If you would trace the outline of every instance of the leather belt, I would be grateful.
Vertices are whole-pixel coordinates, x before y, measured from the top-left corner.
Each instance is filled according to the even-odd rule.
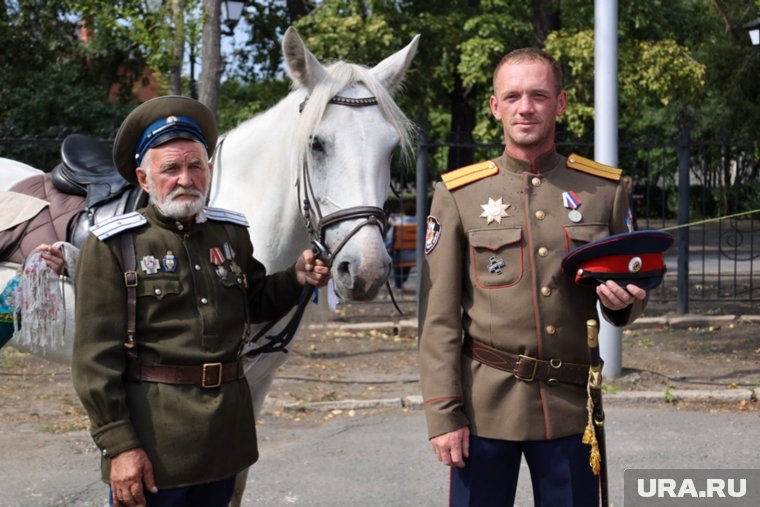
[[[559,359],[542,360],[523,355],[514,354],[494,348],[467,335],[463,344],[463,352],[471,358],[488,366],[511,373],[519,380],[529,382],[536,380],[544,381],[551,385],[561,382],[586,386],[588,379],[589,365],[569,363],[564,362]]]
[[[199,366],[151,365],[142,364],[136,360],[129,360],[124,376],[125,380],[137,382],[151,382],[182,385],[195,385],[205,388],[213,388],[218,387],[223,383],[234,381],[242,378],[244,374],[242,361],[237,361],[226,363],[205,363]]]

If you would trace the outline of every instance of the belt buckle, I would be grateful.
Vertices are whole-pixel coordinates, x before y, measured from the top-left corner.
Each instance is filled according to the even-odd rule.
[[[127,271],[125,272],[124,273],[124,278],[125,286],[128,287],[137,287],[138,283],[137,275],[136,271]]]
[[[221,386],[222,380],[223,366],[221,362],[217,362],[215,363],[204,363],[202,367],[202,373],[201,386],[205,388],[215,388]],[[207,382],[207,372],[209,368],[217,368],[217,374],[216,383],[211,383]]]
[[[538,359],[527,356],[521,354],[518,356],[518,360],[514,370],[513,375],[519,380],[527,382],[531,382],[535,380],[535,376],[537,371],[538,363]],[[528,360],[533,361],[533,366],[531,374],[529,377],[523,377],[518,374],[521,364],[523,360]]]

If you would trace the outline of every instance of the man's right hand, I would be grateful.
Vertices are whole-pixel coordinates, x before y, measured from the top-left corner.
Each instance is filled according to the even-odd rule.
[[[444,464],[448,466],[455,466],[459,468],[464,468],[465,464],[464,459],[469,457],[469,438],[470,434],[469,427],[465,426],[457,430],[434,437],[430,440],[437,458]]]
[[[140,448],[134,448],[118,454],[111,461],[111,471],[110,476],[114,507],[125,506],[146,506],[146,501],[143,489],[143,483],[152,494],[158,492],[154,478],[152,465],[145,451]]]

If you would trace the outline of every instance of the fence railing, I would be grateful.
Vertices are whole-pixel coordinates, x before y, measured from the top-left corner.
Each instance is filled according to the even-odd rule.
[[[688,124],[680,126],[679,142],[661,143],[621,143],[619,153],[620,166],[630,178],[631,204],[639,229],[667,229],[674,232],[678,240],[665,255],[668,271],[662,284],[650,297],[659,303],[677,305],[677,312],[687,313],[690,301],[708,305],[713,302],[751,303],[760,301],[760,164],[760,147],[758,143],[691,140]],[[417,146],[416,178],[412,188],[425,188],[429,191],[416,194],[418,242],[417,247],[417,266],[422,262],[426,218],[429,208],[430,176],[444,171],[438,166],[450,148],[469,148],[477,159],[495,158],[504,150],[499,144],[439,143],[427,141],[426,132],[421,131]],[[58,162],[61,139],[0,138],[0,157],[11,158],[44,170],[51,170]],[[568,153],[575,151],[588,156],[593,153],[593,145],[589,143],[557,142],[559,152]],[[414,301],[414,292],[408,290],[399,295],[403,301]]]

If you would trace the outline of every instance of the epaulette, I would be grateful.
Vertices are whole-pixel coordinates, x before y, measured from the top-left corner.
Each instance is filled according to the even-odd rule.
[[[238,212],[220,208],[204,207],[204,212],[208,219],[215,221],[227,222],[243,226],[244,227],[249,227],[249,223],[244,215]]]
[[[147,219],[140,213],[135,211],[126,214],[113,216],[91,228],[90,232],[102,241],[122,232],[128,230],[141,226],[147,223]]]
[[[592,160],[573,153],[568,156],[566,164],[568,168],[576,170],[611,180],[616,181],[620,180],[622,173],[621,169],[602,164]]]
[[[457,169],[449,172],[442,175],[442,179],[444,184],[448,190],[452,190],[493,175],[498,174],[499,170],[498,166],[492,161],[484,161]]]

